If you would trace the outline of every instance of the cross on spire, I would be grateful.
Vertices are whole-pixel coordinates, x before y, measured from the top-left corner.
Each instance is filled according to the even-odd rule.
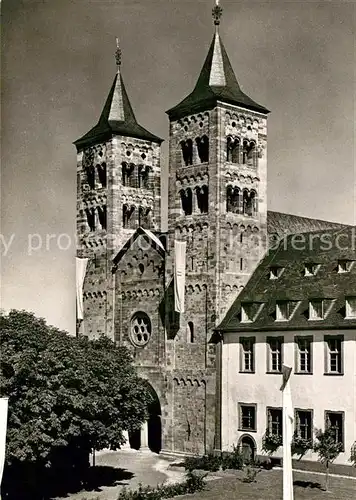
[[[116,36],[116,47],[115,56],[116,64],[118,67],[121,66],[122,58],[122,52],[120,48],[119,41],[119,40]]]
[[[220,5],[220,0],[215,0],[215,5],[212,11],[213,18],[214,20],[214,24],[217,28],[220,24],[220,20],[222,16],[223,10],[221,6]]]

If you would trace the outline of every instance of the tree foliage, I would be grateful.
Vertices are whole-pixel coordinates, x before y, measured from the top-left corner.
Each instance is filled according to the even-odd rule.
[[[331,426],[326,428],[324,432],[321,430],[316,430],[316,441],[313,447],[314,451],[318,454],[320,462],[326,465],[326,489],[328,492],[329,480],[329,468],[330,464],[336,459],[343,449],[343,445],[335,439],[336,433],[336,429]]]
[[[76,338],[47,325],[43,319],[38,319],[31,313],[13,310],[8,315],[0,314],[0,326],[2,350],[1,377],[1,394],[9,397],[9,406],[6,459],[8,465],[15,463],[33,463],[47,465],[52,463],[57,452],[70,449],[73,458],[76,450],[84,450],[109,448],[116,449],[124,443],[123,430],[139,429],[147,416],[147,406],[150,400],[150,395],[142,379],[137,376],[128,349],[116,345],[107,338],[89,342],[86,338]]]

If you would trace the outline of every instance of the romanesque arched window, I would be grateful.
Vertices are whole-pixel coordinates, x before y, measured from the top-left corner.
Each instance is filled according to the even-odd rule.
[[[150,226],[150,220],[151,208],[147,207],[141,207],[143,206],[139,207],[139,211],[138,215],[139,219],[139,226],[143,228],[148,229]]]
[[[209,201],[208,188],[209,187],[205,185],[203,186],[198,186],[196,189],[197,203],[198,209],[199,209],[201,213],[208,213]]]
[[[95,208],[86,208],[85,211],[87,217],[87,221],[90,231],[95,231]]]
[[[104,206],[99,206],[97,207],[100,225],[101,225],[102,229],[107,229],[107,209],[106,205],[102,205]]]
[[[185,141],[181,141],[181,145],[183,157],[186,167],[193,164],[193,142],[190,138]]]
[[[87,181],[91,189],[94,189],[95,187],[95,169],[93,165],[92,165],[85,167],[86,177],[87,177]]]
[[[251,216],[255,216],[257,213],[257,194],[253,189],[250,193],[246,190],[244,190],[243,195],[243,214],[246,215]]]
[[[255,141],[251,141],[247,147],[246,162],[249,166],[256,166],[257,154]]]
[[[122,184],[123,186],[136,187],[135,170],[135,165],[131,163],[131,164],[126,163],[128,162],[123,162],[122,165]]]
[[[241,161],[239,160],[240,154],[240,142],[239,138],[234,138],[228,135],[227,140],[227,161],[231,163],[238,163]]]
[[[148,189],[149,187],[149,179],[150,167],[148,166],[140,165],[138,168],[138,186],[141,188]]]
[[[106,164],[104,161],[102,164],[98,164],[97,167],[98,176],[102,187],[106,187],[107,185],[107,175]]]
[[[244,141],[243,142],[242,154],[243,158],[243,164],[246,164],[247,162],[247,157],[249,145],[249,142],[246,140]]]
[[[123,205],[123,228],[134,228],[135,224],[134,214],[135,210],[134,206]]]
[[[194,334],[194,323],[190,321],[187,325],[187,342],[190,343],[194,343],[195,339]]]
[[[193,206],[192,201],[193,203],[192,191],[189,187],[185,190],[181,190],[180,192],[182,209],[185,215],[191,215]]]
[[[197,138],[196,141],[198,152],[198,153],[201,163],[204,163],[209,161],[209,138],[205,135]]]

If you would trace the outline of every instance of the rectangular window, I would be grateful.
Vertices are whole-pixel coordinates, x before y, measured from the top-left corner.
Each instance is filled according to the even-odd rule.
[[[297,436],[307,440],[312,438],[313,421],[312,414],[312,410],[296,410],[296,425],[295,429]]]
[[[268,372],[277,373],[281,373],[282,367],[283,356],[282,355],[283,341],[283,337],[267,337],[267,350],[268,358],[267,362],[268,366]]]
[[[325,428],[332,428],[334,432],[334,436],[336,443],[340,443],[344,446],[344,412],[340,412],[326,411],[325,414]]]
[[[241,348],[240,355],[240,372],[248,372],[253,373],[255,369],[254,366],[254,357],[255,341],[255,337],[240,337],[240,344]]]
[[[267,408],[267,414],[268,430],[269,434],[277,436],[282,436],[282,409],[278,408]]]
[[[343,335],[338,335],[336,336],[324,336],[325,345],[326,353],[326,360],[325,373],[330,374],[343,374]]]
[[[347,297],[346,300],[346,318],[356,318],[356,298],[355,296],[353,297]]]
[[[256,416],[257,404],[251,404],[239,403],[239,422],[240,426],[239,430],[244,431],[256,431]]]
[[[324,318],[324,313],[323,300],[321,299],[315,299],[310,301],[309,306],[309,319],[312,320],[320,320]]]
[[[296,373],[306,373],[308,374],[312,373],[312,344],[313,338],[309,336],[301,336],[295,338],[296,354]]]

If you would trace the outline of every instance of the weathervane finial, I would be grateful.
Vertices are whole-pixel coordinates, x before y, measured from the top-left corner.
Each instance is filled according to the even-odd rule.
[[[215,6],[212,11],[213,19],[214,19],[214,23],[216,27],[220,25],[220,20],[222,16],[223,10],[221,6],[220,5],[220,0],[215,0]]]
[[[119,43],[119,40],[116,36],[116,49],[115,56],[116,64],[117,66],[121,66],[122,58],[122,51],[121,51]]]

